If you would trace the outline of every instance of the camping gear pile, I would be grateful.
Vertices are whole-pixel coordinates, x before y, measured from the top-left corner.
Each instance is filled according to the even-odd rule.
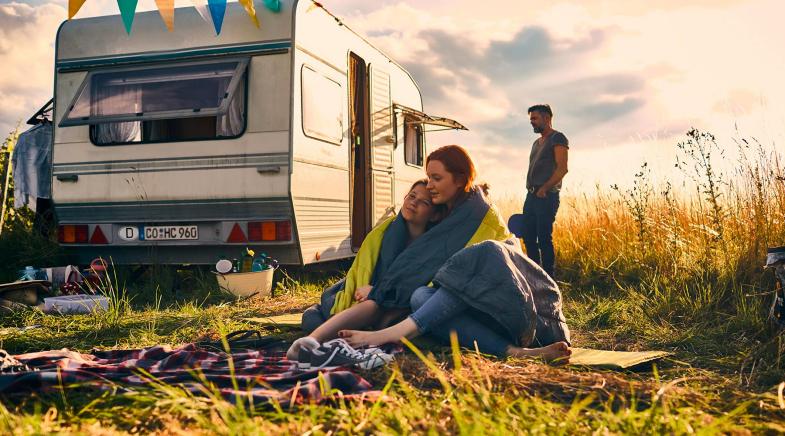
[[[105,279],[108,264],[102,259],[98,258],[94,260],[87,269],[81,270],[77,267],[72,265],[57,267],[37,268],[29,266],[19,272],[19,277],[17,281],[0,285],[0,313],[7,313],[31,307],[37,307],[46,313],[89,313],[97,309],[108,309],[108,298],[95,294]]]

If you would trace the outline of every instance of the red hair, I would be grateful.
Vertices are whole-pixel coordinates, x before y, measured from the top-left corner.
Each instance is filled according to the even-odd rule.
[[[456,181],[463,182],[463,192],[469,192],[474,183],[476,176],[476,171],[472,161],[466,150],[460,146],[456,145],[448,145],[439,148],[429,154],[426,160],[426,166],[430,161],[435,160],[441,162],[447,171],[452,174]]]

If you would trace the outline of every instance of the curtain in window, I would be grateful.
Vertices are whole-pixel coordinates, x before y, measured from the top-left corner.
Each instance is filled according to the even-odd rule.
[[[404,125],[405,157],[407,163],[418,165],[422,164],[420,153],[419,130],[419,126],[409,119],[405,119]]]
[[[359,129],[359,122],[357,116],[362,106],[362,93],[358,93],[356,84],[361,80],[357,77],[358,73],[359,60],[352,58],[349,63],[350,71],[349,77],[353,79],[355,82],[349,84],[350,99],[352,102],[352,109],[350,113],[350,120],[351,138],[350,142],[353,148],[356,144],[356,139],[359,134],[358,127]]]
[[[230,137],[239,135],[243,129],[245,121],[244,117],[245,101],[245,82],[242,77],[229,104],[227,112],[222,116],[217,117],[216,124],[216,134],[220,137]],[[224,87],[219,87],[220,95],[223,96],[226,88]],[[225,84],[228,86],[228,79]]]
[[[118,108],[135,108],[135,111],[140,111],[142,100],[142,94],[140,86],[102,86],[93,88],[97,94],[92,100],[93,104],[91,110],[91,115],[99,115],[112,112]],[[116,123],[102,123],[95,126],[96,141],[100,144],[132,142],[139,134],[140,130],[140,122],[118,122]]]

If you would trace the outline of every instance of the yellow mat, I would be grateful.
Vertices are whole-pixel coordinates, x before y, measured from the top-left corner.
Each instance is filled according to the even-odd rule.
[[[243,321],[249,322],[265,326],[285,327],[294,328],[300,328],[302,315],[301,313],[293,313],[291,314],[287,314],[265,317],[259,317],[243,318]]]
[[[639,365],[657,360],[671,355],[672,353],[661,351],[630,352],[599,350],[573,347],[569,365],[600,367],[610,369],[629,369]]]

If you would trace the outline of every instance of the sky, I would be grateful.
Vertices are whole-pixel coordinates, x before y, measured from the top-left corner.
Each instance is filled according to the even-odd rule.
[[[641,164],[647,161],[656,181],[678,177],[673,167],[676,145],[692,127],[714,133],[729,152],[725,166],[733,167],[734,137],[753,137],[785,153],[785,57],[781,52],[785,37],[785,3],[778,0],[628,0],[539,1],[519,0],[321,0],[324,5],[410,71],[422,90],[426,113],[457,119],[471,130],[430,134],[429,147],[454,143],[467,147],[476,162],[480,179],[489,182],[496,194],[516,194],[522,191],[532,142],[537,138],[528,122],[527,107],[537,103],[550,103],[554,110],[554,127],[570,139],[570,173],[565,177],[564,190],[577,193],[629,183]],[[52,95],[53,38],[60,22],[67,18],[67,0],[0,1],[0,109],[0,132],[9,132],[19,120],[25,120]],[[116,0],[87,0],[77,17],[117,14]],[[138,10],[155,9],[154,0],[140,0]],[[176,7],[190,7],[190,0],[176,0]]]

